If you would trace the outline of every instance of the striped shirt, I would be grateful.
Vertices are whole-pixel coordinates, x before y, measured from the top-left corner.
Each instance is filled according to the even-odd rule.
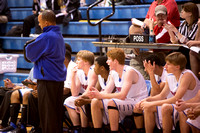
[[[194,40],[197,32],[198,26],[196,21],[192,26],[190,30],[189,29],[188,23],[184,20],[181,24],[179,28],[179,32],[183,35],[189,40]]]

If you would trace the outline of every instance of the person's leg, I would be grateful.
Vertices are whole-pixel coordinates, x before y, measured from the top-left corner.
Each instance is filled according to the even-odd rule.
[[[64,84],[64,82],[48,81],[40,80],[39,79],[37,83],[38,95],[38,106],[40,119],[41,129],[42,127],[42,132],[47,133],[61,133],[63,129],[62,130],[63,121],[62,123],[63,105],[62,99]]]
[[[199,133],[200,131],[200,129],[198,129],[195,127],[191,125],[190,126],[192,130],[192,133]]]
[[[31,27],[32,29],[35,25],[35,22],[34,21],[37,16],[33,14],[33,15],[28,16],[24,19],[23,28],[23,37],[29,37],[30,31],[31,33]]]
[[[163,133],[168,133],[172,131],[173,123],[172,116],[173,110],[173,106],[170,104],[163,104],[162,107],[161,111],[162,115],[162,121]]]
[[[66,108],[68,112],[70,118],[73,124],[73,126],[80,126],[80,115],[76,112],[77,111],[66,106]]]
[[[153,132],[155,125],[155,117],[154,113],[157,112],[156,106],[152,106],[154,107],[148,107],[145,109],[144,110],[144,114],[145,128],[146,133],[153,133]]]
[[[8,21],[8,17],[5,15],[0,15],[0,23],[7,23]]]
[[[196,53],[192,51],[190,51],[190,61],[191,69],[196,76],[200,79],[200,75],[198,74],[200,71],[200,58],[199,60],[200,57],[197,56],[200,56]]]
[[[11,95],[11,101],[10,112],[11,122],[15,124],[16,124],[19,111],[20,107],[20,95],[19,90],[14,91]]]
[[[82,133],[86,133],[89,132],[88,124],[88,120],[87,115],[86,117],[86,111],[84,110],[85,112],[83,112],[82,108],[85,109],[83,108],[85,107],[79,107],[80,112],[81,126],[81,131]]]
[[[37,93],[37,91],[33,91],[35,92],[31,92],[31,93],[28,97],[28,124],[32,125],[34,128],[32,129],[39,133],[41,132],[41,128],[38,126],[40,126],[40,122],[38,108],[38,99],[36,95],[32,94],[33,93]]]
[[[2,128],[7,126],[8,125],[8,121],[10,116],[10,101],[11,95],[13,91],[13,90],[9,91],[6,92],[1,105],[0,108],[0,120],[2,120],[2,124],[1,122]]]
[[[109,117],[110,125],[111,132],[116,131],[118,131],[119,125],[119,112],[116,106],[116,105],[113,100],[110,100],[108,103],[108,113]]]
[[[27,113],[28,99],[29,94],[30,96],[31,91],[28,91],[24,93],[23,96],[23,103],[22,101],[23,105],[22,108],[21,123],[21,129],[25,131],[26,131],[27,117]]]
[[[186,133],[190,132],[190,128],[188,124],[186,123],[187,119],[186,115],[182,112],[179,112],[179,124],[181,133]]]
[[[7,127],[1,130],[0,131],[4,132],[13,130],[17,128],[16,124],[19,111],[20,107],[20,97],[19,90],[15,90],[11,95],[11,100],[10,111],[10,115],[11,119],[10,126]]]
[[[138,131],[139,132],[144,132],[144,120],[143,111],[138,109],[133,108],[135,109],[134,110],[133,115],[136,128]]]
[[[91,104],[91,108],[92,120],[95,130],[95,132],[101,132],[102,125],[103,121],[102,111],[103,107],[102,101],[98,99],[92,99]]]

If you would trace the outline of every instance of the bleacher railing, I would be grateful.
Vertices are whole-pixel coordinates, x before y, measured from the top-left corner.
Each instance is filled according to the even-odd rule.
[[[102,41],[101,26],[102,22],[110,17],[114,15],[115,11],[115,2],[116,1],[112,0],[112,13],[108,15],[103,18],[102,18],[98,21],[94,23],[91,22],[89,11],[95,6],[102,2],[103,2],[103,0],[99,0],[90,5],[87,9],[87,18],[88,22],[91,26],[95,26],[98,25],[99,33],[99,41],[101,42]],[[102,55],[102,47],[100,47],[100,55]]]

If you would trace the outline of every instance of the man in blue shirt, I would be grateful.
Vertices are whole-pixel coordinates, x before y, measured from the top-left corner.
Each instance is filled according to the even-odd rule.
[[[35,41],[29,44],[26,48],[26,56],[30,61],[34,62],[34,71],[33,76],[37,79],[38,101],[39,112],[40,122],[42,128],[42,132],[47,133],[62,133],[62,112],[61,114],[63,108],[62,104],[62,99],[64,84],[66,77],[66,68],[64,64],[65,54],[65,46],[62,34],[61,34],[60,29],[56,24],[56,18],[54,13],[50,10],[44,10],[38,17],[39,24],[44,33],[37,37]]]

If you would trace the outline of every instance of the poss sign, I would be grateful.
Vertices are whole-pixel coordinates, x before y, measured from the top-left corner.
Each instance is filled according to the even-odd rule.
[[[154,43],[155,41],[155,36],[144,35],[140,35],[134,34],[135,35],[130,35],[130,43]]]

